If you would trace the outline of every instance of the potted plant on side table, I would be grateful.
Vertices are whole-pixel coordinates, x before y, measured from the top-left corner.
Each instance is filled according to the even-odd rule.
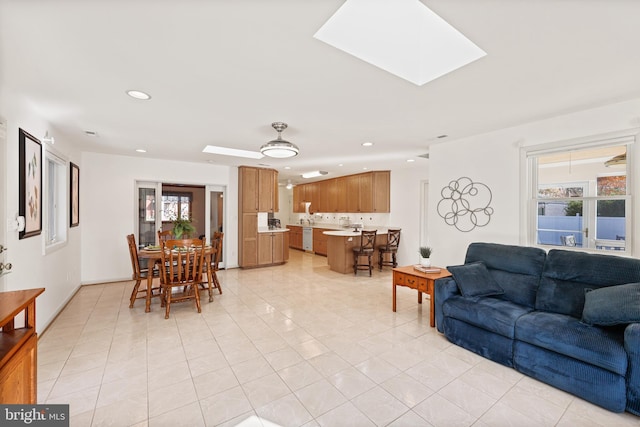
[[[432,248],[427,246],[420,246],[419,249],[420,261],[420,265],[424,267],[430,267],[431,265],[430,257],[432,253]]]

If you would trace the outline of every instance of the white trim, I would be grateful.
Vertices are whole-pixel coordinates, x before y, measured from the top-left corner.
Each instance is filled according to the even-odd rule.
[[[68,204],[69,200],[69,159],[53,147],[49,145],[43,144],[44,148],[43,174],[43,225],[42,254],[46,256],[63,248],[67,245],[69,232]],[[48,198],[52,191],[49,187],[49,163],[50,161],[56,164],[59,169],[57,172],[56,181],[58,201],[56,201],[58,214],[56,218],[57,222],[59,239],[55,241],[49,241],[49,232],[50,216]],[[44,203],[45,198],[48,203]]]
[[[640,128],[635,128],[620,131],[528,146],[520,146],[520,232],[519,241],[521,245],[537,246],[547,249],[557,247],[537,244],[537,237],[536,222],[530,213],[537,212],[537,203],[539,199],[537,195],[537,173],[532,172],[538,170],[537,159],[542,155],[575,150],[584,150],[593,147],[603,147],[621,145],[627,145],[627,196],[609,196],[604,199],[625,199],[631,203],[625,203],[626,209],[626,233],[629,237],[624,251],[620,251],[620,255],[631,255],[633,251],[633,243],[635,235],[632,218],[633,212],[639,212],[631,207],[638,207],[638,200],[632,200],[635,174],[633,164],[633,154],[640,144],[635,144],[640,134]],[[592,197],[590,193],[588,196],[578,198],[586,201],[603,199],[602,197]],[[595,251],[595,248],[581,247],[580,250]],[[604,253],[601,249],[597,253]]]

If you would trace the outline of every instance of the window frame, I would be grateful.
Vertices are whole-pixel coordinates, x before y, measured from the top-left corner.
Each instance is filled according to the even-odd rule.
[[[164,219],[164,209],[165,197],[173,196],[179,198],[177,211],[179,216],[175,219],[182,219],[182,208],[181,206],[183,197],[187,197],[189,201],[188,202],[188,218],[186,219],[191,219],[193,211],[193,192],[167,191],[162,191],[161,197],[160,214],[160,222],[163,224],[173,223],[174,219]]]
[[[60,153],[51,147],[46,146],[44,157],[44,199],[47,203],[43,203],[43,232],[43,254],[47,255],[60,249],[67,245],[68,239],[69,172],[69,160]],[[55,224],[56,230],[56,234],[55,239],[51,239],[51,223]]]
[[[633,197],[634,181],[634,151],[638,149],[638,133],[640,129],[628,130],[574,139],[520,147],[521,192],[520,243],[524,245],[539,247],[546,249],[562,249],[592,252],[602,254],[629,256],[633,254],[634,244],[633,214],[638,211],[637,207],[638,201]],[[543,244],[538,243],[538,202],[546,199],[538,197],[538,158],[548,154],[622,145],[626,145],[627,150],[626,179],[626,194],[622,196],[597,196],[595,190],[589,187],[587,196],[567,198],[558,198],[550,199],[555,201],[572,200],[581,200],[585,209],[594,210],[584,215],[585,220],[597,222],[596,204],[600,200],[607,200],[620,199],[625,200],[625,245],[624,250],[614,250],[598,249],[595,243],[592,248],[588,246],[578,247],[572,247]],[[589,239],[596,238],[589,233]],[[592,224],[587,225],[590,229]]]

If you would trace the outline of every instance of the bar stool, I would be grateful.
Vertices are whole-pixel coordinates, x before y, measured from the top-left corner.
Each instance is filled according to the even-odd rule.
[[[371,277],[373,269],[372,257],[374,252],[377,230],[370,231],[362,230],[360,246],[353,248],[354,258],[354,275],[357,275],[357,270],[368,270]],[[368,260],[367,264],[359,264],[359,258],[367,255]]]
[[[400,235],[401,229],[388,229],[387,236],[387,243],[384,245],[378,246],[379,256],[379,270],[382,271],[383,266],[392,266],[393,268],[397,267],[397,261],[396,257],[399,244],[400,240]],[[391,259],[385,260],[385,254],[390,254]]]

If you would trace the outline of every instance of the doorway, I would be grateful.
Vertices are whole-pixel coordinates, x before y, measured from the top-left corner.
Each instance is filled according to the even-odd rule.
[[[217,189],[209,190],[209,219],[210,229],[207,241],[212,243],[215,232],[224,232],[224,192]],[[220,262],[223,263],[224,254],[224,250],[222,250],[220,254]]]
[[[225,223],[224,219],[225,215],[224,199],[226,186],[196,185],[153,182],[140,182],[136,183],[138,200],[137,205],[137,233],[139,247],[158,244],[157,235],[157,230],[171,230],[173,217],[187,217],[191,219],[196,230],[191,236],[195,237],[206,236],[207,242],[212,242],[213,232],[224,232]],[[224,268],[224,248],[220,260],[220,268]]]

